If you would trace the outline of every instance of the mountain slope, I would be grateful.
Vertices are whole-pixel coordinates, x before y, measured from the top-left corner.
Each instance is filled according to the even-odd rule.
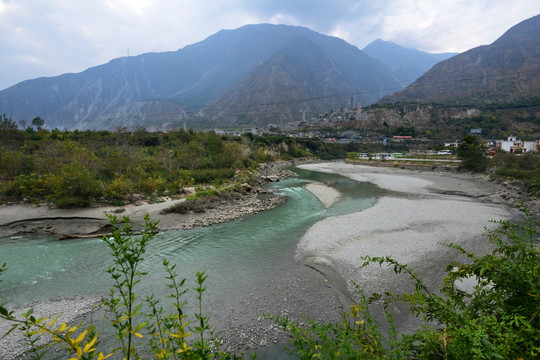
[[[474,104],[497,103],[508,103],[538,97],[540,93],[540,14],[516,25],[510,29],[491,45],[481,46],[462,53],[439,63],[404,90],[383,98],[380,103],[416,101],[456,102]]]
[[[103,128],[112,129],[117,126],[149,126],[154,129],[160,129],[160,123],[178,127],[187,113],[197,112],[211,102],[216,100],[255,67],[270,56],[289,44],[294,39],[302,36],[316,44],[326,53],[330,55],[360,93],[357,99],[363,103],[372,103],[388,93],[385,89],[399,87],[399,82],[392,72],[379,62],[372,59],[353,46],[340,39],[322,35],[306,28],[293,26],[261,24],[247,26],[234,30],[223,30],[198,43],[173,52],[153,53],[115,59],[108,63],[88,69],[80,73],[24,81],[0,92],[0,113],[4,113],[17,121],[23,119],[29,123],[36,115],[44,119],[46,128],[85,129]]]
[[[405,86],[409,85],[437,63],[447,59],[458,53],[442,53],[436,54],[424,52],[419,50],[406,48],[391,42],[377,39],[365,47],[362,51],[373,58],[380,61],[394,72],[399,79]]]
[[[217,101],[204,110],[204,116],[221,123],[232,124],[246,123],[267,124],[273,122],[279,123],[289,120],[301,120],[306,114],[310,116],[334,108],[342,107],[349,99],[349,94],[355,93],[356,89],[338,64],[322,49],[310,40],[304,37],[299,37],[294,39],[286,46],[275,53],[247,74],[243,79],[238,82]]]
[[[91,68],[76,74],[66,74],[55,77],[34,79],[25,81],[0,92],[0,111],[18,120],[23,119],[29,120],[38,115],[45,119],[47,128],[95,128],[92,123],[108,116],[117,108],[148,99],[164,99],[171,93],[194,82],[203,71],[196,62],[178,52],[173,53],[147,54],[134,57],[115,59],[106,64]]]

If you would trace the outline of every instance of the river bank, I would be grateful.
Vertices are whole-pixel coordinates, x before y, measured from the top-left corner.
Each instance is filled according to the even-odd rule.
[[[375,265],[362,268],[365,256],[376,257],[390,256],[399,262],[414,267],[420,278],[424,278],[429,289],[436,289],[441,285],[445,272],[445,265],[453,261],[463,261],[456,251],[444,245],[450,243],[458,244],[476,253],[484,253],[490,249],[486,229],[493,229],[499,225],[490,221],[522,219],[522,213],[502,201],[499,185],[471,174],[426,172],[340,163],[300,165],[300,169],[339,174],[361,182],[371,182],[389,191],[388,196],[381,197],[374,206],[361,212],[326,218],[316,223],[305,233],[296,249],[296,259],[323,272],[338,273],[342,281],[350,281],[346,289],[353,295],[357,290],[353,282],[367,294],[388,292],[401,293],[412,290],[415,284],[404,275],[396,275],[392,268]],[[396,305],[394,317],[399,331],[405,332],[414,328],[416,320],[406,309]]]
[[[281,314],[300,322],[305,321],[303,316],[320,322],[336,322],[354,300],[358,290],[352,285],[351,279],[367,294],[389,290],[398,293],[411,290],[413,285],[410,279],[394,273],[392,269],[370,266],[360,271],[363,256],[392,256],[397,260],[415,267],[430,288],[438,288],[445,273],[445,265],[452,261],[463,260],[452,250],[442,244],[452,242],[478,253],[487,252],[490,247],[484,227],[492,228],[496,226],[491,220],[515,220],[523,218],[512,202],[520,195],[511,188],[476,174],[451,171],[430,171],[425,168],[409,169],[355,165],[339,162],[298,165],[301,169],[338,174],[360,182],[370,182],[386,190],[386,194],[372,207],[357,213],[328,217],[316,223],[306,231],[290,259],[284,259],[276,272],[268,274],[268,279],[247,293],[239,294],[237,299],[242,306],[242,313],[225,311],[217,317],[221,334],[228,349],[238,352],[263,349],[268,345],[286,343],[289,337],[260,314]],[[328,208],[340,200],[341,194],[330,186],[316,182],[305,184],[306,188]],[[394,317],[399,331],[406,332],[415,329],[416,320],[403,305],[393,307]],[[376,319],[386,328],[382,314],[375,314]]]
[[[483,228],[491,219],[512,218],[520,215],[513,209],[497,202],[498,195],[497,188],[470,174],[453,174],[390,168],[366,167],[341,163],[326,163],[299,166],[306,169],[343,175],[357,181],[373,183],[388,191],[373,207],[357,213],[326,218],[308,229],[296,247],[291,249],[291,255],[280,260],[273,271],[269,271],[259,283],[224,300],[221,309],[211,315],[211,322],[218,334],[223,337],[225,348],[235,352],[244,352],[274,346],[279,347],[288,340],[288,335],[276,327],[271,321],[264,319],[263,314],[281,314],[302,322],[302,315],[323,322],[338,321],[342,312],[348,309],[354,290],[349,284],[350,279],[357,281],[368,293],[386,288],[398,292],[408,287],[409,282],[388,271],[374,267],[359,271],[360,255],[391,255],[404,262],[417,266],[422,275],[427,274],[431,286],[436,286],[443,273],[444,265],[453,258],[453,254],[437,242],[449,240],[485,251],[485,235]],[[342,194],[330,186],[318,182],[305,185],[326,207],[331,208]],[[411,324],[404,311],[397,318],[401,330],[406,330]]]
[[[49,206],[45,204],[36,205],[20,204],[0,205],[0,238],[32,233],[47,233],[61,238],[80,237],[98,237],[110,232],[109,221],[106,214],[116,215],[120,219],[125,216],[130,218],[136,230],[140,230],[140,224],[144,223],[144,218],[147,213],[152,221],[159,221],[159,231],[175,230],[214,225],[220,223],[237,219],[247,215],[271,209],[283,203],[287,199],[281,196],[259,196],[269,194],[263,187],[266,183],[279,181],[282,177],[291,176],[290,172],[281,170],[282,163],[273,163],[261,165],[254,179],[249,183],[244,183],[240,190],[225,199],[219,197],[216,203],[210,201],[201,212],[173,213],[164,213],[166,209],[187,201],[185,197],[179,198],[161,197],[150,200],[137,199],[123,206],[110,206],[96,205],[85,208],[77,208],[63,209]]]

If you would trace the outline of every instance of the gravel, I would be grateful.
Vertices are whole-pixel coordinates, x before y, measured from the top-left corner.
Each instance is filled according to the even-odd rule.
[[[359,181],[370,181],[390,191],[390,195],[380,198],[374,206],[361,212],[327,218],[316,223],[307,231],[297,246],[296,259],[318,264],[321,270],[328,269],[339,273],[342,279],[352,280],[367,294],[389,291],[400,293],[413,290],[413,282],[403,274],[396,275],[391,267],[372,265],[361,269],[365,256],[380,257],[390,256],[399,262],[414,267],[420,278],[424,278],[433,291],[438,288],[445,273],[445,265],[452,261],[463,260],[456,251],[444,245],[450,243],[458,244],[477,253],[486,251],[490,247],[485,229],[498,226],[490,220],[512,220],[519,216],[517,210],[488,201],[495,192],[492,187],[479,184],[469,177],[428,174],[419,174],[415,172],[336,163],[305,165],[300,167],[312,170],[340,174]],[[396,307],[396,323],[399,331],[406,331],[414,326],[415,320],[402,308]],[[349,282],[349,292],[354,293],[356,288]]]
[[[45,317],[50,317],[51,320],[59,314],[62,314],[57,321],[58,326],[63,322],[69,324],[73,324],[92,312],[100,302],[100,297],[95,296],[91,297],[74,297],[53,299],[46,301],[31,303],[9,308],[19,317],[33,307],[34,311],[32,315],[36,318]],[[0,359],[7,360],[19,359],[23,356],[24,352],[30,349],[30,348],[22,332],[15,330],[0,340]],[[10,322],[0,319],[0,335],[7,333],[13,324]],[[41,345],[46,343],[52,339],[44,335],[37,344]]]

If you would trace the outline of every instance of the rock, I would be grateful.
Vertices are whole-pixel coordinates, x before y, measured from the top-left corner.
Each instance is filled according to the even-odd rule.
[[[279,182],[280,179],[279,176],[275,175],[271,175],[267,176],[263,176],[262,179],[270,182]]]

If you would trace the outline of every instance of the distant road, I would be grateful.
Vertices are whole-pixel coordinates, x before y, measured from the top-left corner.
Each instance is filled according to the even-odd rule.
[[[429,162],[439,162],[456,163],[460,163],[461,161],[462,160],[450,159],[429,159],[411,158],[391,158],[386,160],[403,161],[410,161]]]

